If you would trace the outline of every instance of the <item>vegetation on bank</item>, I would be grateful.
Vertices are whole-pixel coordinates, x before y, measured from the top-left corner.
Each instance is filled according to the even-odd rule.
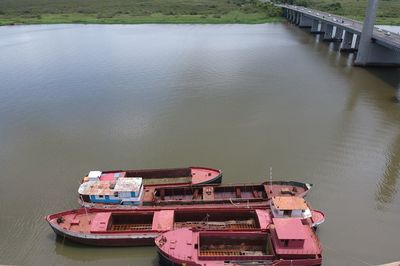
[[[340,15],[357,20],[362,21],[364,18],[367,4],[369,0],[280,0],[282,1],[277,0],[273,2],[287,3],[291,4],[300,5]],[[400,25],[400,0],[380,0],[378,6],[378,10],[376,24],[383,25]]]
[[[79,23],[114,23],[123,24],[146,23],[260,23],[282,21],[282,10],[267,2],[258,0],[0,0],[0,25],[25,24]],[[341,15],[358,20],[363,20],[365,10],[368,0],[271,0],[275,2],[286,3],[305,6]],[[377,20],[377,24],[400,25],[400,0],[380,0]]]
[[[119,23],[123,24],[136,23],[259,23],[281,21],[282,10],[269,3],[263,3],[257,0],[138,0],[0,0],[0,25],[21,24],[40,24],[63,23]]]

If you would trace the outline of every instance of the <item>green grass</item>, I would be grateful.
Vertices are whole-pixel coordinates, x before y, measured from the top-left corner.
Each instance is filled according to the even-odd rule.
[[[282,10],[270,4],[262,3],[258,0],[0,0],[0,25],[21,24],[43,24],[66,23],[96,23],[123,24],[146,23],[246,23],[250,24],[281,21]],[[279,2],[287,2],[306,6],[363,21],[367,0],[282,0]],[[377,20],[377,24],[400,25],[400,0],[380,0]]]
[[[113,24],[150,23],[260,23],[282,21],[281,15],[282,13],[281,9],[269,4],[264,4],[256,0],[0,0],[0,25],[19,24],[43,24],[66,23],[108,23]]]
[[[364,19],[367,4],[369,0],[289,0],[280,2],[290,2],[301,5],[332,13],[361,21]],[[400,25],[400,0],[380,0],[379,2],[377,15],[376,24],[397,25]]]
[[[78,13],[64,14],[46,14],[41,16],[40,18],[36,17],[26,18],[28,17],[16,17],[10,18],[0,17],[0,25],[36,24],[50,24],[71,23],[94,24],[133,24],[156,23],[162,23],[187,24],[191,23],[200,24],[214,24],[235,23],[252,24],[272,22],[282,22],[284,19],[280,17],[268,17],[261,13],[248,14],[237,12],[231,12],[226,14],[213,16],[214,15],[166,15],[158,13],[145,16],[133,16],[119,15],[108,18],[100,18],[95,15],[83,15]]]

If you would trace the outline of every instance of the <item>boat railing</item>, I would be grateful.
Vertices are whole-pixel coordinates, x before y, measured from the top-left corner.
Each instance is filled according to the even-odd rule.
[[[287,250],[281,249],[279,252],[280,255],[284,254],[285,255],[316,255],[315,249],[299,249],[301,250],[289,249]]]

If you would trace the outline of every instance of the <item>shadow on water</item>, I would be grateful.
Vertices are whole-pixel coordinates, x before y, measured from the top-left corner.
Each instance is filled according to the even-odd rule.
[[[394,199],[397,192],[397,181],[400,176],[400,132],[394,138],[388,148],[386,154],[386,161],[383,175],[378,179],[377,186],[378,188],[375,194],[375,200],[377,205],[377,209],[382,210],[386,208]],[[393,107],[397,107],[392,105],[389,98],[383,101],[378,99],[382,97],[380,89],[368,90],[361,88],[358,84],[362,83],[362,76],[358,75],[353,75],[355,86],[349,90],[349,96],[346,105],[346,111],[353,111],[355,110],[360,97],[367,94],[369,99],[373,100],[373,104],[379,109],[380,113],[384,116],[386,121],[398,121],[399,117],[399,112],[394,112]],[[384,69],[372,68],[366,70],[395,89],[395,93],[398,94],[400,88],[400,84],[396,86],[396,80],[400,75],[400,69]],[[388,126],[383,124],[382,127]],[[393,99],[397,99],[395,95]]]
[[[390,99],[395,103],[399,103],[400,101],[400,68],[371,68],[367,68],[367,71],[373,75],[377,77],[387,84],[395,89],[394,92],[394,96]]]
[[[344,66],[340,58],[341,57],[346,58],[346,66],[352,67],[355,59],[356,53],[352,53],[340,52],[341,42],[325,42],[321,39],[323,35],[319,34],[314,35],[310,33],[310,29],[304,28],[298,28],[297,26],[290,23],[286,23],[288,27],[293,27],[304,33],[309,35],[311,42],[315,42],[314,43],[313,47],[318,49],[318,51],[322,51],[327,48],[330,61],[330,63],[333,63],[338,66],[340,65]],[[395,89],[395,94],[393,98],[396,102],[400,102],[400,68],[387,68],[372,67],[368,68],[363,68],[371,74],[380,79]]]
[[[56,254],[70,259],[76,261],[92,261],[112,259],[125,259],[142,257],[145,258],[153,258],[151,265],[155,266],[159,264],[158,257],[154,248],[150,247],[104,247],[92,246],[76,243],[57,235],[55,242],[55,252]],[[93,256],[93,252],[95,252],[97,256]],[[51,236],[49,233],[49,239]]]
[[[398,121],[400,117],[396,107],[400,100],[400,68],[380,68],[376,67],[366,68],[357,68],[352,65],[356,55],[355,53],[343,53],[339,52],[340,46],[340,42],[335,42],[329,43],[322,41],[322,35],[311,35],[308,29],[301,29],[296,26],[289,23],[288,28],[293,27],[304,33],[301,43],[308,43],[316,52],[327,55],[327,61],[326,63],[337,67],[342,74],[348,76],[352,83],[348,90],[349,95],[345,105],[345,112],[353,112],[357,107],[360,102],[360,98],[367,97],[370,102],[378,109],[386,121]],[[384,210],[388,204],[392,203],[397,193],[397,185],[400,174],[400,132],[392,141],[387,150],[386,157],[386,161],[383,174],[377,181],[377,189],[375,193],[375,200],[377,205],[377,209]],[[379,88],[368,88],[368,81],[366,81],[363,71],[366,71],[374,77],[378,78],[383,83],[394,89],[392,97],[388,96],[388,91],[383,91]],[[383,124],[381,127],[388,126]],[[307,39],[306,34],[310,36]]]
[[[400,177],[400,133],[398,133],[391,142],[387,149],[386,156],[386,161],[383,174],[377,181],[377,186],[378,188],[375,194],[375,200],[377,205],[377,209],[384,210],[394,199],[397,192],[397,181]],[[396,106],[389,102],[390,99],[378,100],[383,98],[379,89],[369,90],[363,88],[358,85],[363,83],[362,76],[355,74],[353,78],[355,86],[350,88],[345,110],[348,112],[353,112],[356,108],[360,100],[363,96],[367,95],[369,99],[373,101],[373,105],[377,107],[380,113],[384,116],[386,121],[398,121],[400,117],[399,112],[394,111]],[[369,72],[391,86],[395,88],[395,91],[398,94],[400,86],[396,88],[396,80],[400,74],[398,69],[381,69],[374,68],[366,70]],[[388,125],[382,124],[381,127],[385,127]]]

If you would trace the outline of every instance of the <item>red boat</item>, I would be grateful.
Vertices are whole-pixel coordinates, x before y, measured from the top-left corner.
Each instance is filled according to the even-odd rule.
[[[92,209],[82,209],[63,212],[47,216],[46,219],[56,234],[72,241],[90,245],[105,246],[131,246],[154,245],[154,238],[163,232],[170,230],[187,227],[209,230],[248,231],[256,231],[265,230],[271,222],[271,218],[268,210],[234,209],[202,209],[190,210],[186,209],[168,210],[125,211],[121,210],[108,211]]]
[[[184,168],[177,168],[155,169],[127,170],[97,171],[90,171],[89,174],[82,179],[82,183],[90,181],[115,181],[121,178],[135,178],[140,177],[143,181],[143,185],[148,186],[155,186],[159,187],[164,186],[180,186],[197,185],[216,184],[220,184],[222,180],[222,171],[217,169],[202,167],[188,167]]]
[[[272,222],[272,215],[271,210],[267,209],[226,208],[218,209],[183,209],[177,208],[174,210],[153,209],[143,210],[111,210],[89,209],[82,208],[74,210],[53,214],[46,217],[46,219],[57,235],[61,236],[73,241],[85,244],[107,246],[129,246],[150,245],[154,244],[153,239],[161,233],[170,230],[186,227],[201,229],[205,230],[248,231],[255,231],[266,230]],[[308,217],[302,221],[311,226]],[[318,212],[313,209],[312,213]]]
[[[273,223],[267,231],[252,232],[200,231],[188,228],[184,228],[166,232],[157,237],[155,241],[158,251],[161,265],[209,266],[225,265],[258,265],[289,266],[293,265],[300,266],[314,266],[321,265],[322,261],[322,249],[318,239],[315,233],[308,225],[304,225],[301,220],[296,218],[286,219],[274,218]]]
[[[259,184],[226,185],[216,186],[206,186],[168,187],[152,187],[142,186],[139,179],[131,180],[129,191],[128,198],[122,198],[122,190],[116,191],[117,185],[102,184],[100,185],[88,183],[86,187],[81,187],[79,201],[82,206],[90,208],[102,208],[135,209],[154,207],[174,208],[174,206],[180,206],[190,208],[223,207],[247,207],[245,208],[267,207],[272,197],[277,196],[288,197],[293,196],[304,197],[312,186],[310,184],[291,181],[280,181],[266,182]],[[116,192],[118,197],[113,196]]]

